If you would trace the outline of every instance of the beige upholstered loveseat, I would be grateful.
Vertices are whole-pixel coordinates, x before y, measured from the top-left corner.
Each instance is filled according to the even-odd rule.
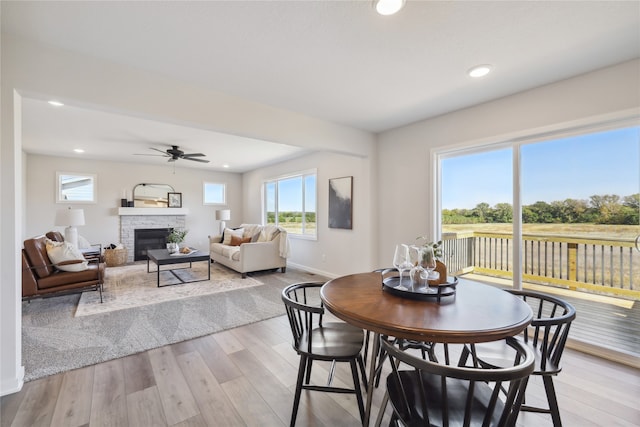
[[[283,274],[286,270],[286,263],[289,252],[289,244],[286,230],[274,225],[243,224],[235,229],[226,228],[222,236],[210,236],[210,252],[211,260],[226,266],[242,274],[243,279],[250,272],[281,268]]]

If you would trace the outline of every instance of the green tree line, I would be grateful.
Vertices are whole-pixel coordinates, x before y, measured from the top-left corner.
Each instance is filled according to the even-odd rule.
[[[640,192],[629,196],[623,197],[616,195],[593,195],[587,200],[566,199],[562,201],[555,201],[550,203],[539,201],[533,204],[522,206],[523,223],[582,223],[605,224],[634,225],[640,223]],[[513,219],[513,212],[512,205],[508,203],[499,203],[492,207],[486,203],[479,203],[474,209],[442,209],[442,223],[447,224],[493,223],[510,223]]]

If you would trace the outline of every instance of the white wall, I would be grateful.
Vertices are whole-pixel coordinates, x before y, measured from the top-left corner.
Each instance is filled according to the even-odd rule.
[[[220,224],[215,219],[215,210],[223,207],[212,205],[203,205],[202,196],[203,181],[225,183],[227,187],[227,207],[242,217],[242,176],[238,174],[186,168],[175,166],[175,175],[173,167],[169,164],[162,166],[45,156],[31,154],[26,156],[26,187],[25,238],[36,236],[53,229],[62,231],[64,227],[54,227],[55,211],[71,206],[84,209],[86,226],[78,227],[78,233],[93,243],[119,243],[120,222],[117,213],[123,189],[131,191],[137,183],[158,183],[171,185],[176,192],[182,193],[183,207],[190,209],[186,219],[186,227],[189,231],[184,242],[199,249],[208,250],[208,235],[217,233]],[[61,171],[96,174],[98,203],[94,204],[61,204],[55,202],[55,179],[57,171]]]
[[[301,266],[307,270],[332,277],[357,272],[370,271],[375,265],[376,227],[373,210],[376,203],[375,178],[375,171],[372,167],[375,163],[373,151],[370,157],[360,157],[328,153],[318,153],[257,170],[244,174],[243,191],[245,222],[262,223],[261,187],[264,180],[313,168],[317,169],[317,241],[292,237],[290,241],[291,245],[291,255],[288,261],[288,265]],[[328,228],[328,180],[336,177],[353,176],[353,230]]]
[[[378,255],[380,261],[389,259],[389,252],[396,242],[412,242],[416,237],[429,232],[429,226],[432,222],[432,206],[429,189],[432,171],[429,162],[430,151],[435,148],[507,141],[512,138],[595,121],[607,120],[613,117],[640,115],[640,60],[634,60],[487,103],[382,133],[378,140],[379,205],[380,221],[378,225],[380,236]],[[396,206],[406,206],[398,211]]]

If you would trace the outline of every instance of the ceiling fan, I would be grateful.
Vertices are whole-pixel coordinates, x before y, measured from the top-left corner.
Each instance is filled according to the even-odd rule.
[[[205,163],[209,163],[209,161],[204,159],[200,159],[197,157],[203,157],[206,155],[202,153],[192,153],[188,154],[178,148],[180,147],[172,144],[171,148],[164,151],[156,148],[150,147],[151,150],[157,151],[161,153],[163,157],[169,157],[168,162],[174,162],[180,159],[195,161]],[[145,155],[152,156],[155,154],[137,154],[140,155]]]

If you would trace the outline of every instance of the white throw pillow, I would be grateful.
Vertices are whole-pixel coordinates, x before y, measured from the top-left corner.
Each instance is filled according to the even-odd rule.
[[[46,244],[46,248],[48,256],[51,261],[59,270],[71,272],[76,272],[83,271],[88,269],[88,263],[85,259],[80,251],[73,245],[67,242],[55,242],[47,239]],[[70,261],[78,261],[74,263],[66,264],[64,263]]]
[[[232,236],[235,236],[241,238],[243,237],[244,230],[245,229],[241,228],[235,230],[227,228],[225,228],[224,233],[224,237],[222,243],[224,245],[230,245]]]

